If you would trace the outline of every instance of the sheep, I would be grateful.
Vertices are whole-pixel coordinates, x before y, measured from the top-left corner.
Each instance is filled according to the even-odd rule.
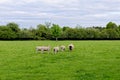
[[[54,47],[53,50],[55,54],[59,51],[59,47]]]
[[[50,51],[50,46],[37,46],[36,48],[36,52],[41,51],[42,54],[44,51]]]
[[[61,51],[65,51],[65,48],[67,48],[63,45],[60,46]]]
[[[72,51],[74,49],[74,45],[73,44],[69,44],[68,46],[70,51]]]

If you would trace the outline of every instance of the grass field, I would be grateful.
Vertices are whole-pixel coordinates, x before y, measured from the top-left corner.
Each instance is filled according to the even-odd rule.
[[[0,80],[120,80],[120,41],[57,41],[59,42],[51,41],[0,41]],[[45,53],[47,54],[36,53],[35,48],[36,46],[41,45],[51,45],[51,47],[64,44],[66,46],[71,43],[73,43],[75,47],[75,48],[71,53],[68,49],[64,52],[60,52],[57,54],[52,54],[52,50],[50,54]]]

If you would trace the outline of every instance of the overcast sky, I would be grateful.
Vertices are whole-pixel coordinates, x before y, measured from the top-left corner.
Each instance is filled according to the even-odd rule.
[[[25,28],[31,27],[35,27],[39,24],[44,24],[45,22],[49,22],[53,23],[58,24],[61,26],[66,26],[75,27],[77,24],[83,26],[83,27],[96,26],[104,26],[110,21],[117,23],[115,24],[120,24],[120,0],[0,0],[0,25],[5,25],[10,22],[14,22],[18,24],[19,24],[20,27],[27,27]]]

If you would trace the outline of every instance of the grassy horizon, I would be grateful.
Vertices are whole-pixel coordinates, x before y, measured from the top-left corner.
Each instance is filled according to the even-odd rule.
[[[93,40],[89,41],[43,41],[0,41],[0,80],[120,80],[120,41],[91,41]],[[67,50],[63,52],[59,52],[59,53],[55,55],[52,50],[51,50],[50,54],[46,53],[45,54],[37,53],[36,54],[35,48],[36,46],[40,46],[41,45],[50,45],[52,49],[54,46],[65,45],[67,49]],[[69,51],[67,47],[69,43],[73,43],[75,47],[75,49],[71,52]]]

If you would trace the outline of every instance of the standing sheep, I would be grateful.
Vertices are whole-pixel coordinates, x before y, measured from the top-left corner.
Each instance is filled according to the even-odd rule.
[[[59,51],[59,47],[54,47],[53,50],[55,54]]]
[[[61,51],[65,51],[65,48],[67,48],[63,45],[60,46]]]
[[[50,51],[50,46],[37,46],[36,48],[36,52],[41,51],[42,54],[44,51]]]
[[[74,45],[73,44],[69,44],[68,46],[70,51],[72,51],[74,49]]]

